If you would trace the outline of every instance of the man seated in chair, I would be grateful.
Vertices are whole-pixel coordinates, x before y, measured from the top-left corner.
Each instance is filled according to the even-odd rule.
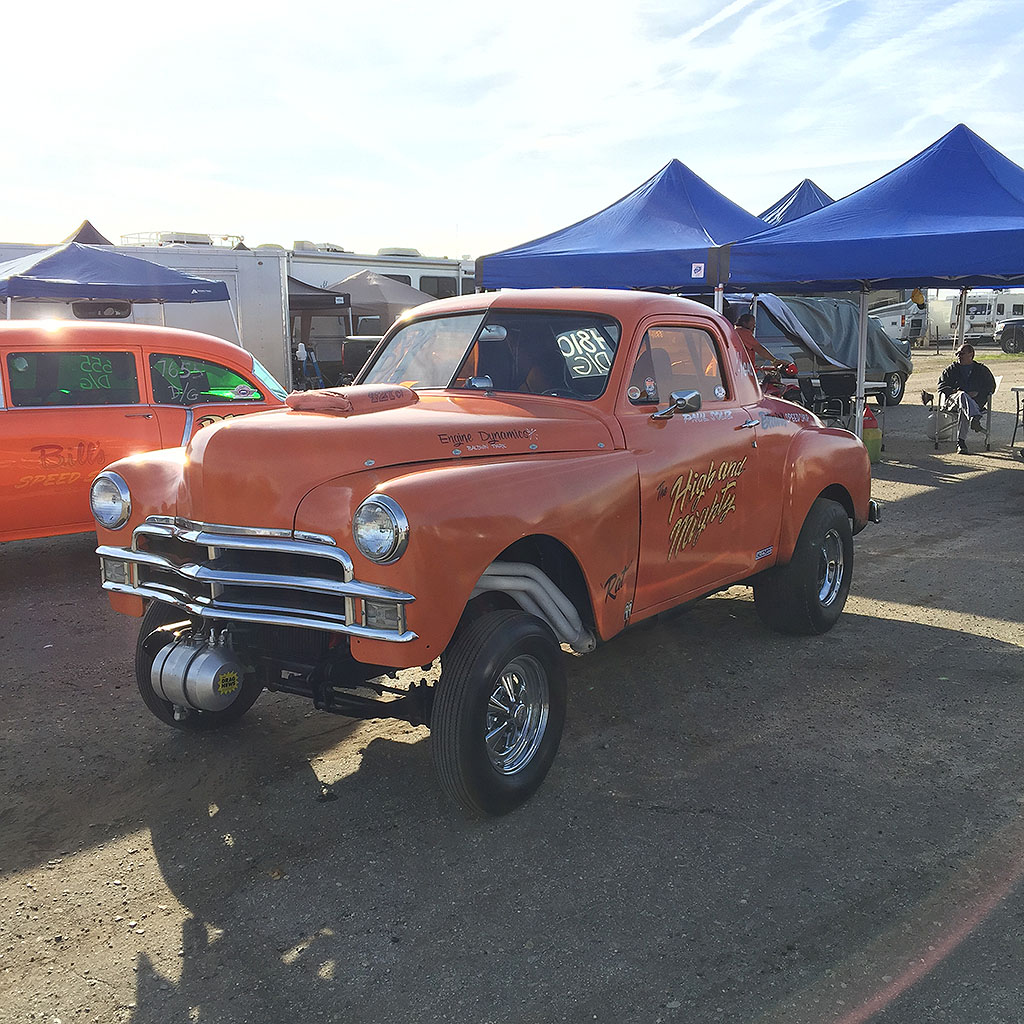
[[[948,409],[959,413],[957,440],[957,453],[967,454],[966,438],[968,425],[975,431],[984,431],[980,419],[983,410],[987,407],[996,388],[996,381],[988,367],[975,361],[975,349],[969,344],[964,344],[957,350],[957,360],[943,370],[938,381],[937,388]]]

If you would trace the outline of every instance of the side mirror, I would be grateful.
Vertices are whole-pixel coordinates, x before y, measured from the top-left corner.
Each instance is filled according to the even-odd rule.
[[[491,377],[487,375],[469,377],[465,386],[468,389],[483,390],[492,390],[494,386]]]
[[[506,340],[508,331],[504,326],[495,324],[490,324],[483,327],[479,336],[479,341],[484,342],[498,342]]]
[[[695,390],[671,392],[669,405],[663,410],[653,413],[650,418],[656,420],[669,419],[677,413],[691,413],[699,411],[701,407],[701,394]]]

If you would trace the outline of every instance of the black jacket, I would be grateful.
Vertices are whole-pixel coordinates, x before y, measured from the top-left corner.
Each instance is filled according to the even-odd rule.
[[[969,364],[969,372],[966,384],[963,383],[962,371],[965,367],[957,360],[945,368],[940,375],[937,388],[940,393],[949,394],[960,390],[976,393],[976,401],[980,407],[985,407],[996,388],[995,378],[987,366],[976,361]]]

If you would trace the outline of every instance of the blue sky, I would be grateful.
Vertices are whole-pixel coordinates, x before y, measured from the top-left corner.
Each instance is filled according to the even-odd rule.
[[[0,218],[0,241],[48,243],[63,239],[85,216],[115,242],[122,233],[165,229],[242,234],[248,244],[329,241],[363,253],[384,246],[413,246],[430,255],[480,255],[548,233],[610,205],[675,157],[749,212],[759,213],[806,176],[836,199],[874,180],[963,122],[1017,163],[1024,164],[1024,23],[1017,0],[678,0],[605,6],[576,0],[522,0],[514,5],[429,3],[192,2],[156,6],[113,1],[67,11],[23,5],[5,13],[5,156],[0,171],[6,202]]]

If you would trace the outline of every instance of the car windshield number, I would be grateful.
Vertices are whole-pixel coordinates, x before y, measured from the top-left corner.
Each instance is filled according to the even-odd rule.
[[[563,333],[557,337],[557,343],[566,363],[570,375],[575,378],[607,375],[611,368],[613,351],[597,328],[591,327]]]

